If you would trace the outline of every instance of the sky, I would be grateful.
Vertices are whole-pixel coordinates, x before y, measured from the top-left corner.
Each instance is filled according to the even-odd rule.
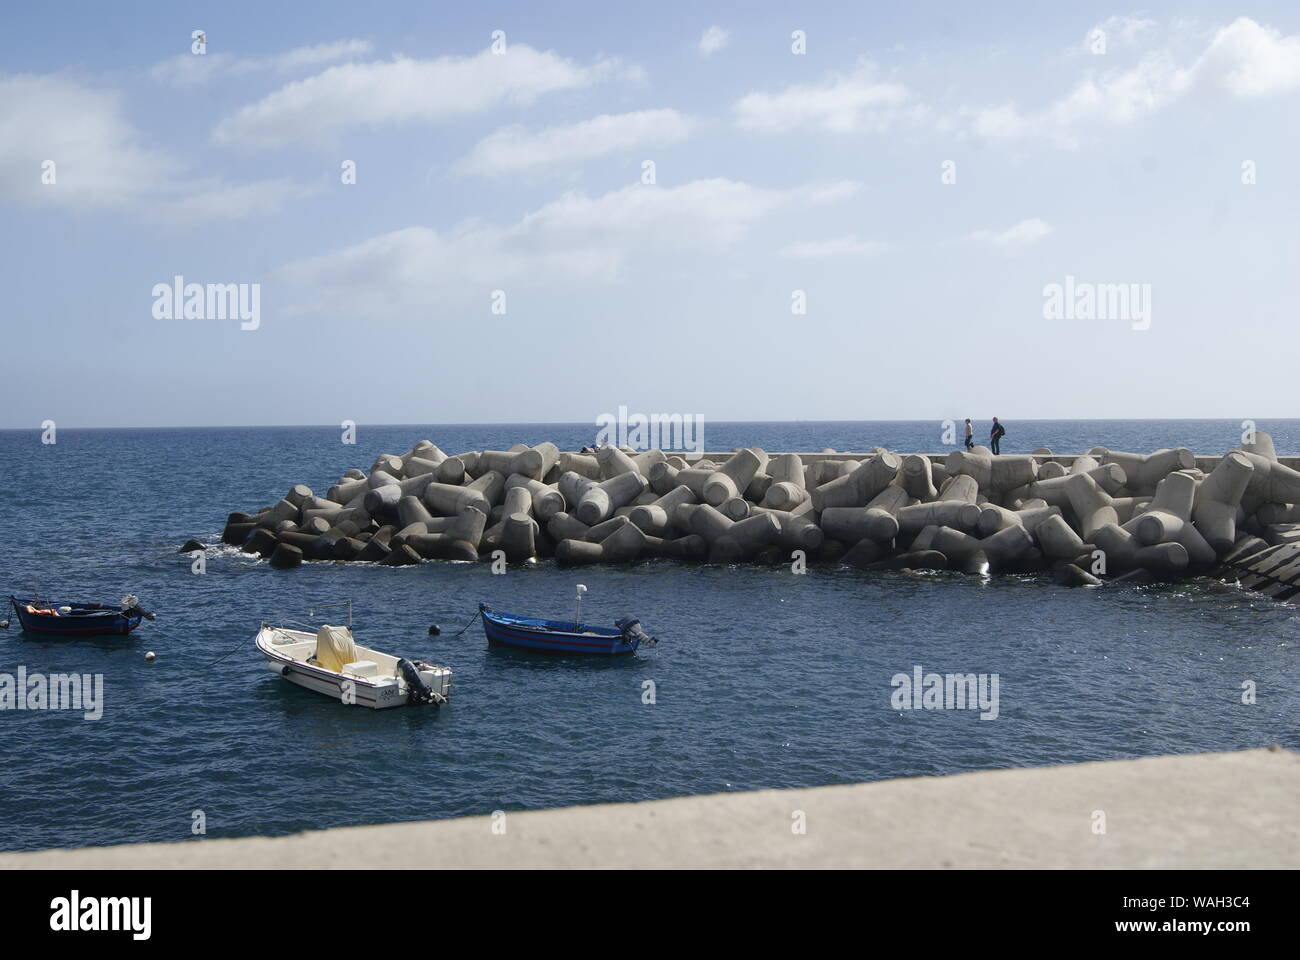
[[[0,14],[0,312],[8,358],[0,384],[0,427],[189,426],[360,423],[584,422],[626,410],[736,420],[1005,419],[1292,416],[1300,293],[1300,8],[1293,3],[1058,4],[484,3],[145,4],[6,4]],[[207,288],[243,292],[246,314],[227,316]]]

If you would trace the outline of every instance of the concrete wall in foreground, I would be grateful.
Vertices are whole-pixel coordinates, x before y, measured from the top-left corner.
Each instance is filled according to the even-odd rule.
[[[276,838],[204,839],[190,842],[0,854],[0,869],[173,868],[989,868],[1298,868],[1300,859],[1300,753],[1271,749],[970,773],[798,790],[764,791],[506,814],[504,833],[494,833],[491,816],[334,829]],[[1105,833],[1097,833],[1098,810],[1105,816]],[[791,829],[802,815],[806,833]]]

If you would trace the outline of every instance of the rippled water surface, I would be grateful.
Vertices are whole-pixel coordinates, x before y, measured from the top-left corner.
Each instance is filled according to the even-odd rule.
[[[813,566],[802,578],[782,569],[685,566],[656,562],[625,568],[565,570],[546,562],[493,577],[487,565],[427,563],[413,569],[315,564],[283,572],[219,546],[210,550],[206,576],[195,576],[176,548],[191,535],[214,543],[227,512],[271,503],[296,480],[322,491],[344,470],[428,436],[449,452],[552,439],[571,449],[592,438],[590,426],[362,427],[355,448],[326,428],[60,432],[55,446],[41,445],[38,431],[0,433],[6,481],[0,491],[5,527],[0,582],[8,591],[113,601],[130,589],[161,615],[127,639],[56,642],[0,632],[1,670],[102,673],[108,705],[98,722],[73,713],[3,711],[0,847],[11,849],[189,838],[192,810],[204,810],[209,836],[281,833],[309,828],[770,787],[803,786],[990,768],[1277,744],[1299,747],[1298,610],[1203,580],[1176,586],[1070,591],[1036,579],[869,573]],[[352,597],[359,640],[401,654],[446,662],[456,671],[453,702],[441,710],[362,711],[295,688],[268,672],[251,645],[259,619],[302,618],[309,603]],[[634,612],[662,644],[612,663],[550,659],[488,649],[479,626],[454,639],[483,599],[504,610],[565,617],[578,580],[591,589],[583,612],[599,622]],[[1010,424],[1008,453],[1046,445],[1073,453],[1099,443],[1130,450],[1185,444],[1206,455],[1235,446],[1239,424],[1222,421]],[[769,449],[938,449],[932,424],[709,424],[710,449],[755,443]],[[1001,715],[985,722],[973,711],[894,711],[890,678],[919,664],[929,671],[998,673]],[[1261,422],[1285,453],[1300,449],[1300,422]],[[1256,705],[1241,704],[1241,684],[1249,679],[1259,689]],[[656,704],[642,704],[643,681],[655,681]]]

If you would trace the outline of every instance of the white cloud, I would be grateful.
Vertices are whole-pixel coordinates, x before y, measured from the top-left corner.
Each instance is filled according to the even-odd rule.
[[[269,58],[273,67],[277,72],[286,73],[300,69],[314,67],[327,62],[367,55],[372,51],[373,46],[369,41],[357,39],[348,39],[333,42],[295,48]]]
[[[1067,95],[1040,111],[1026,113],[1010,103],[961,111],[970,131],[987,139],[1039,138],[1064,146],[1077,146],[1079,135],[1091,125],[1124,125],[1196,94],[1251,98],[1286,92],[1300,87],[1300,35],[1285,36],[1248,18],[1241,18],[1215,32],[1207,48],[1190,66],[1180,66],[1168,50],[1155,51],[1130,68],[1089,73]]]
[[[201,54],[180,54],[156,64],[149,71],[151,79],[164,84],[187,87],[203,85],[222,75],[239,76],[262,72],[285,74],[314,68],[326,63],[368,55],[374,47],[368,40],[346,39],[333,42],[295,48],[281,53],[261,56],[238,56],[224,51]]]
[[[890,249],[888,244],[876,241],[863,241],[852,235],[822,241],[800,242],[788,245],[778,250],[778,255],[787,259],[806,260],[831,259],[866,259],[875,257]]]
[[[730,248],[761,220],[781,210],[846,196],[859,186],[849,183],[771,190],[725,179],[708,179],[673,187],[633,185],[595,197],[572,191],[505,227],[473,219],[443,233],[421,226],[391,232],[334,253],[288,264],[276,276],[308,298],[301,308],[371,310],[378,304],[426,304],[448,298],[472,296],[522,280],[534,285],[556,282],[601,283],[616,280],[630,265],[652,255],[718,253]]]
[[[1037,218],[1031,218],[1022,221],[1002,232],[978,231],[970,235],[969,239],[1005,250],[1019,249],[1036,243],[1051,234],[1051,229],[1047,223]]]
[[[911,95],[903,84],[877,79],[870,65],[861,63],[852,74],[832,76],[822,83],[793,85],[778,93],[753,92],[741,98],[733,107],[738,123],[744,127],[773,132],[783,132],[804,128],[815,128],[837,133],[846,133],[862,131],[881,132],[888,130],[909,106]]]
[[[487,50],[471,57],[446,56],[426,61],[397,56],[390,61],[339,64],[311,77],[291,83],[223,119],[214,130],[215,141],[273,148],[296,142],[329,142],[348,127],[414,121],[432,122],[502,104],[528,104],[547,93],[584,87],[609,74],[618,62],[607,60],[585,67],[550,52],[539,52],[524,44],[512,44],[503,55]]]
[[[82,206],[120,206],[152,192],[154,184],[174,177],[176,165],[160,153],[146,148],[124,115],[120,96],[112,91],[89,87],[63,75],[28,75],[0,76],[0,191],[16,201]],[[42,163],[54,161],[55,184],[41,183]]]
[[[551,127],[533,133],[520,125],[502,128],[480,141],[458,165],[458,171],[485,175],[497,175],[583,160],[644,146],[656,146],[677,142],[689,136],[691,124],[687,118],[673,109],[655,109],[616,115],[602,115],[576,124]]]
[[[1023,113],[1011,103],[965,111],[971,131],[980,137],[997,140],[1036,138],[1067,147],[1076,146],[1082,128],[1090,124],[1125,124],[1163,108],[1184,93],[1188,84],[1188,74],[1174,65],[1166,54],[1157,54],[1145,59],[1130,69],[1087,76],[1066,96],[1037,113]]]
[[[231,185],[218,179],[207,179],[169,187],[152,202],[150,212],[155,218],[177,224],[199,225],[206,222],[239,220],[280,212],[289,201],[318,194],[321,190],[286,179],[263,180]]]
[[[1217,32],[1208,48],[1191,69],[1192,79],[1238,97],[1249,98],[1290,91],[1300,87],[1300,34],[1285,36],[1273,28],[1265,27],[1250,19],[1242,17]]]
[[[149,218],[177,222],[224,219],[274,212],[288,199],[305,194],[306,189],[286,181],[263,181],[233,185],[214,178],[198,180],[185,176],[182,166],[163,152],[146,145],[124,115],[119,93],[90,87],[58,74],[0,76],[0,196],[22,203],[79,209],[128,208]],[[54,184],[42,183],[43,163],[53,160]]]
[[[1136,15],[1112,15],[1092,28],[1084,39],[1084,47],[1091,50],[1093,38],[1098,30],[1102,31],[1108,48],[1116,44],[1128,47],[1134,46],[1142,33],[1156,26],[1155,21]]]
[[[698,49],[703,56],[708,56],[724,48],[729,40],[730,32],[714,24],[705,30],[699,42]]]

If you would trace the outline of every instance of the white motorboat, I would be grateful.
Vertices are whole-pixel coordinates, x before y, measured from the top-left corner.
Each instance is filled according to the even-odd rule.
[[[262,622],[255,643],[267,660],[268,667],[288,681],[346,703],[381,709],[397,706],[445,703],[451,693],[451,668],[396,657],[355,643],[350,627],[322,625],[315,632]]]

